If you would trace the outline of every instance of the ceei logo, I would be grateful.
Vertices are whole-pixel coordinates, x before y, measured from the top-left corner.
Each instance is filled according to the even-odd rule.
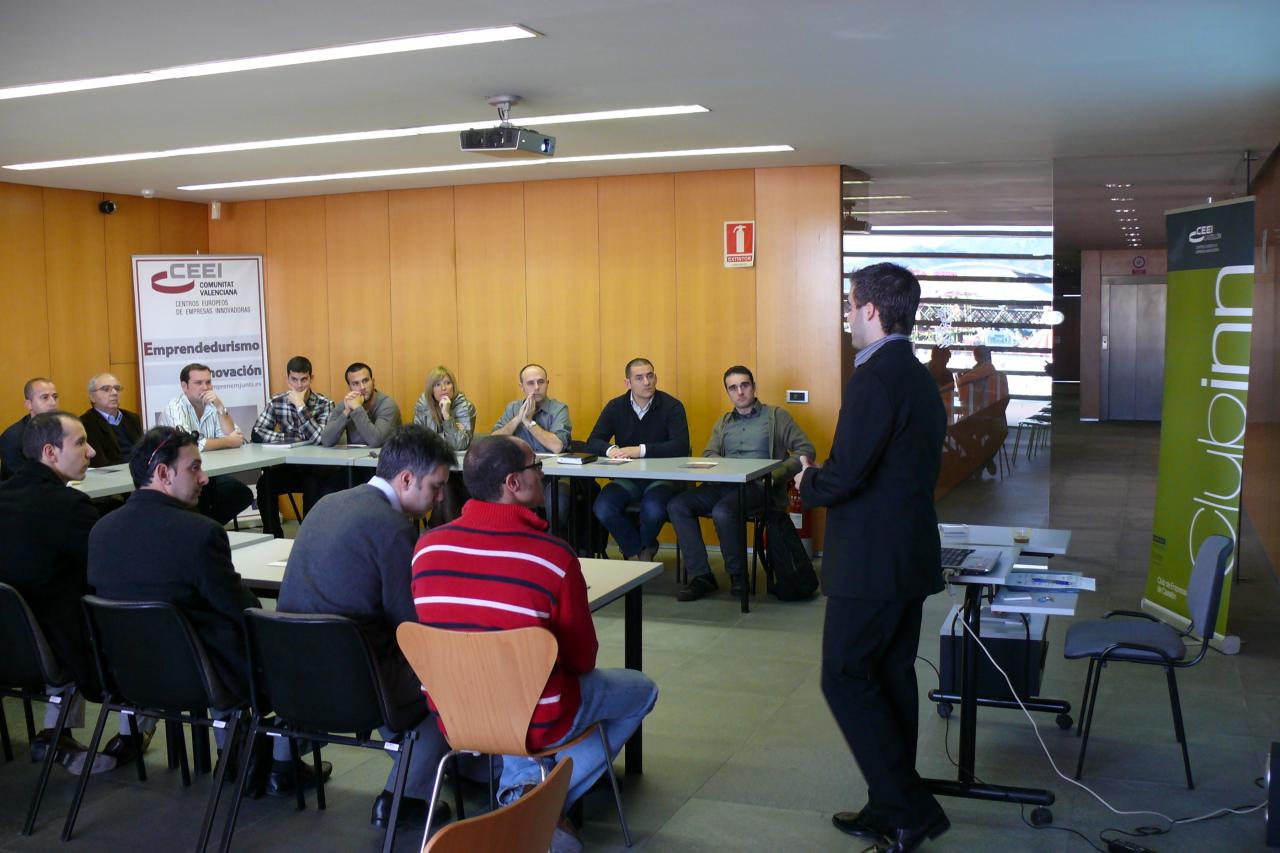
[[[184,284],[174,285],[165,285],[160,283],[168,278],[168,271],[161,271],[154,274],[151,278],[151,285],[152,289],[158,292],[168,294],[179,294],[188,292],[194,289],[195,285],[194,279]]]
[[[1205,238],[1214,238],[1214,229],[1212,225],[1203,225],[1192,230],[1188,236],[1188,241],[1194,244],[1202,242]]]

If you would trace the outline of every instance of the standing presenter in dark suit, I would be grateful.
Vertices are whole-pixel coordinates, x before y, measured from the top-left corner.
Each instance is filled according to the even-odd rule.
[[[910,340],[921,286],[911,271],[885,262],[855,272],[848,316],[856,369],[845,389],[830,457],[821,468],[804,459],[796,480],[805,508],[827,507],[822,587],[828,597],[823,638],[822,685],[824,695],[868,785],[868,803],[860,812],[837,812],[832,821],[843,832],[881,841],[883,850],[909,851],[950,828],[948,819],[915,770],[919,695],[914,670],[924,598],[942,590],[939,541],[933,497],[946,429],[946,416],[932,376],[914,356]]]

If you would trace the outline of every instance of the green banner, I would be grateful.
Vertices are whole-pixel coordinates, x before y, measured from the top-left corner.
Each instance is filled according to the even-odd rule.
[[[1238,544],[1253,302],[1253,198],[1249,198],[1169,212],[1166,217],[1168,256],[1166,331],[1163,404],[1156,505],[1145,602],[1188,618],[1186,593],[1196,552],[1206,536],[1224,534]],[[1225,635],[1231,583],[1224,586],[1216,631]],[[1235,569],[1235,551],[1228,571]]]

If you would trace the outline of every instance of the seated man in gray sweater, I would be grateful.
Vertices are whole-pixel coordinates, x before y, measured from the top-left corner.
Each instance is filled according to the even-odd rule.
[[[448,478],[455,455],[440,437],[420,425],[404,425],[393,431],[381,450],[375,475],[370,482],[323,497],[302,522],[288,561],[278,600],[280,612],[344,615],[357,621],[371,644],[389,703],[402,709],[422,710],[400,810],[401,818],[424,817],[438,761],[448,749],[435,721],[429,714],[419,680],[398,647],[394,633],[401,622],[416,622],[417,616],[411,590],[411,564],[417,533],[413,520],[424,515],[436,501]],[[371,823],[384,829],[390,813],[391,791],[400,754],[396,752],[386,788],[374,801]],[[400,734],[389,730],[381,732],[386,739]]]
[[[815,447],[786,410],[765,404],[757,399],[753,374],[746,366],[736,365],[727,369],[722,381],[733,408],[718,420],[702,456],[711,457],[788,460],[784,466],[774,470],[768,490],[754,482],[746,490],[745,510],[749,514],[765,509],[778,512],[785,511],[788,481],[801,469],[800,456],[815,458]],[[674,497],[666,507],[685,560],[688,582],[676,591],[678,601],[693,601],[719,589],[710,568],[698,517],[712,517],[733,596],[740,596],[746,573],[746,523],[739,511],[737,485],[708,483]]]
[[[320,433],[320,444],[329,448],[342,441],[348,444],[361,444],[380,448],[402,422],[399,407],[393,399],[377,390],[371,368],[366,364],[357,361],[346,368],[345,375],[349,390],[340,403],[334,407]]]

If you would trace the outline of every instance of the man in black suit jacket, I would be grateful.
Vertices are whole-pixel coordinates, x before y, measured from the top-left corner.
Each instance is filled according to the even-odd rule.
[[[15,587],[26,601],[57,659],[74,673],[76,684],[96,695],[98,682],[81,611],[80,597],[91,591],[86,580],[87,540],[100,515],[84,492],[66,487],[68,482],[83,478],[94,454],[78,418],[56,410],[32,415],[23,434],[25,460],[0,490],[0,538],[5,552],[0,561],[0,581]],[[65,732],[57,746],[60,762],[78,775],[82,771],[88,750]],[[46,710],[44,727],[32,745],[33,756],[42,758],[51,743],[58,707],[51,703]],[[70,709],[67,724],[71,728],[84,725],[84,700],[77,694]],[[112,756],[97,756],[93,772],[110,769],[117,764]]]
[[[120,408],[120,396],[123,389],[118,379],[111,373],[100,373],[89,380],[88,389],[91,405],[80,417],[88,435],[89,441],[95,452],[95,457],[91,463],[92,467],[112,466],[128,461],[133,447],[139,440],[143,432],[140,418],[136,413]]]
[[[100,597],[115,600],[163,601],[177,605],[189,620],[206,648],[213,669],[226,687],[241,697],[249,697],[248,671],[243,624],[243,609],[260,606],[257,597],[244,586],[235,570],[225,529],[213,520],[195,511],[202,487],[207,483],[195,435],[170,427],[155,427],[142,436],[129,461],[135,489],[121,508],[104,517],[90,532],[88,547],[88,579]],[[131,754],[119,759],[126,764]]]
[[[827,507],[822,586],[828,598],[823,643],[822,690],[868,784],[868,805],[858,813],[840,812],[832,820],[844,832],[869,837],[886,836],[891,851],[908,851],[947,830],[950,823],[915,771],[918,697],[914,668],[924,598],[943,589],[933,494],[939,472],[946,427],[945,413],[932,376],[915,357],[909,340],[920,295],[919,282],[907,269],[886,262],[856,272],[848,319],[857,369],[846,386],[830,457],[822,468],[805,460],[796,481],[805,507]]]

